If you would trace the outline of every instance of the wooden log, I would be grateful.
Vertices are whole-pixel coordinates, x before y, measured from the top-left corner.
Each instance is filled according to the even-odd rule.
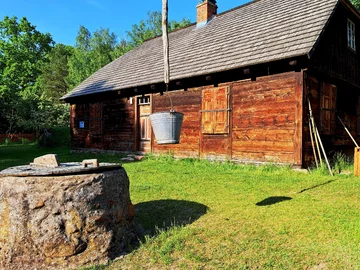
[[[360,176],[360,147],[355,147],[354,152],[354,176]]]
[[[313,135],[311,123],[311,121],[309,121],[309,127],[311,142],[313,153],[315,160],[316,165],[317,169],[319,167],[318,165],[318,161],[315,149]]]

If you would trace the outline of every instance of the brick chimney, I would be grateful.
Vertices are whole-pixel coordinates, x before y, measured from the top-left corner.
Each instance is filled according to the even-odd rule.
[[[201,26],[206,24],[211,18],[217,14],[217,9],[216,0],[200,0],[203,2],[197,5],[197,26]]]

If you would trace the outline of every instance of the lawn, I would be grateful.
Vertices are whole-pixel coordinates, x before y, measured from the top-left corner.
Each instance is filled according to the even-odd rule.
[[[129,176],[131,184],[131,196],[137,211],[136,222],[142,227],[143,237],[139,246],[133,247],[125,257],[105,267],[91,267],[110,269],[360,269],[360,202],[359,197],[360,179],[349,175],[328,176],[319,172],[305,173],[297,172],[285,167],[265,166],[259,167],[212,163],[190,159],[182,160],[174,160],[168,157],[152,158],[137,162],[123,164]],[[48,152],[58,153],[61,161],[77,161],[94,156],[86,154],[78,155],[70,154],[67,148],[44,150],[31,146],[14,148],[0,147],[0,168],[27,163],[35,156]],[[99,161],[119,161],[120,156],[97,155]],[[4,156],[7,161],[3,162]]]

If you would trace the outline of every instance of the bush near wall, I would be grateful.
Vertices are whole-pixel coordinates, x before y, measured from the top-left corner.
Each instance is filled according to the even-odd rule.
[[[44,147],[53,147],[70,146],[70,128],[68,127],[53,127],[55,128],[46,129],[39,139],[40,145]]]

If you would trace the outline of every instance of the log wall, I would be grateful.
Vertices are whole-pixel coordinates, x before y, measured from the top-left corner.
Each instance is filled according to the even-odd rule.
[[[178,157],[197,157],[210,159],[231,160],[242,162],[266,162],[287,163],[302,166],[302,108],[303,100],[302,73],[291,72],[278,75],[267,76],[259,78],[255,81],[248,80],[218,85],[230,87],[230,115],[229,119],[230,130],[229,134],[211,135],[202,133],[200,128],[201,124],[201,91],[210,87],[195,88],[186,92],[180,91],[170,94],[173,99],[175,110],[185,113],[182,131],[179,145],[158,145],[154,141],[152,149],[155,154],[166,154],[171,152]],[[154,95],[154,112],[169,110],[169,102],[167,96]]]
[[[201,91],[197,88],[186,91],[178,91],[164,94],[162,96],[158,94],[153,95],[153,112],[170,111],[170,101],[168,95],[170,95],[172,99],[174,108],[175,111],[182,112],[184,115],[183,123],[180,138],[180,144],[170,145],[157,145],[154,136],[152,138],[152,151],[156,154],[167,154],[170,152],[179,157],[199,157],[199,147],[200,143],[199,139],[200,129],[200,115],[199,111],[201,110]]]
[[[302,161],[301,153],[302,149],[302,85],[301,87],[302,79],[301,73],[289,73],[259,78],[254,82],[250,81],[237,82],[233,86],[233,123],[232,146],[232,159],[244,162],[263,162],[290,163],[301,167]]]
[[[167,154],[172,153],[176,157],[188,157],[256,163],[268,162],[277,163],[285,163],[302,166],[303,86],[303,72],[290,72],[276,75],[271,75],[257,78],[256,81],[246,80],[220,84],[218,89],[226,89],[228,102],[224,101],[220,104],[218,98],[214,101],[229,114],[227,118],[221,118],[224,113],[214,114],[219,121],[227,119],[229,127],[215,134],[206,133],[202,127],[202,116],[204,112],[202,104],[202,92],[215,87],[212,85],[167,93],[152,95],[151,107],[153,112],[170,111],[170,105],[169,95],[171,96],[175,110],[184,113],[184,117],[179,144],[171,145],[158,145],[152,132],[150,146],[141,149],[139,137],[139,117],[141,113],[137,110],[136,101],[133,105],[126,99],[119,99],[87,104],[75,104],[71,105],[72,133],[72,148],[95,148],[107,150],[130,151],[146,150],[145,152],[151,151],[155,154]],[[84,128],[79,127],[79,121],[84,121]]]
[[[73,148],[90,148],[107,150],[126,151],[136,151],[135,142],[135,120],[134,105],[130,103],[127,99],[116,99],[97,103],[83,104],[71,104],[71,133],[72,137],[71,146]],[[80,128],[80,121],[84,121],[84,128]]]

